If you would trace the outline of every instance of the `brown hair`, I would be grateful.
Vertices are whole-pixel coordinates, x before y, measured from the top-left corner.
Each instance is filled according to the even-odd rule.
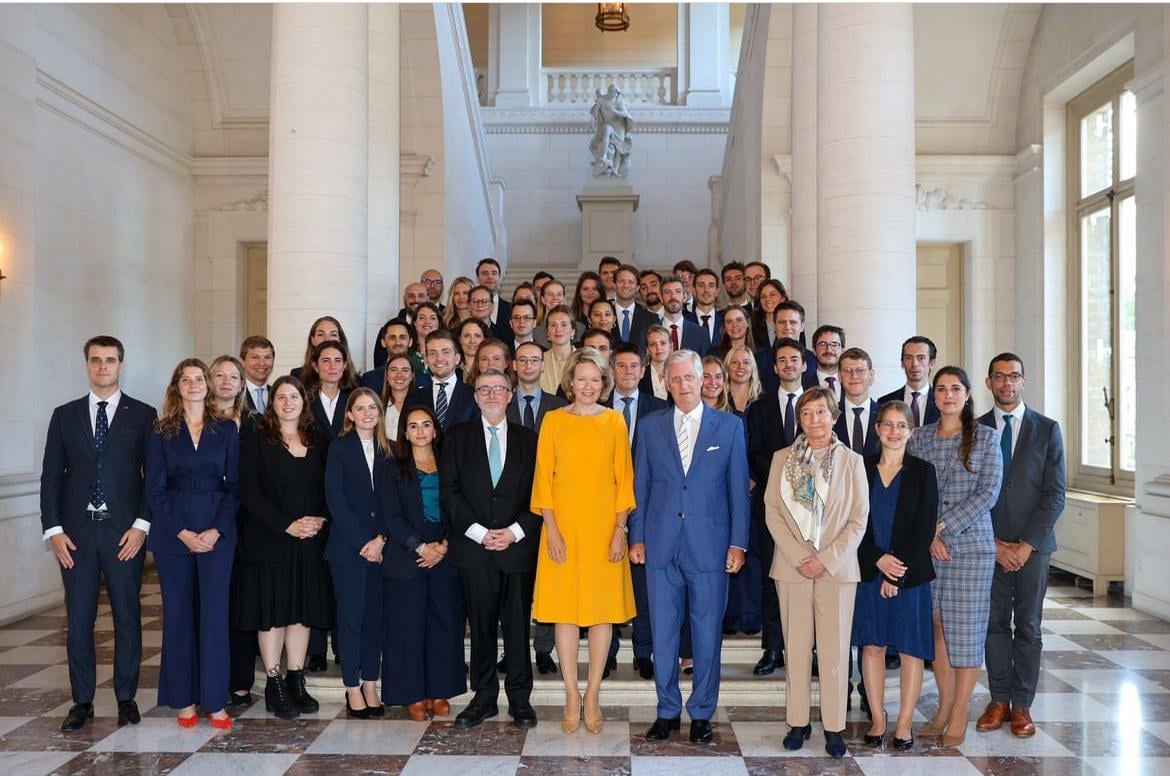
[[[83,350],[86,360],[88,360],[89,351],[91,347],[112,347],[117,349],[119,362],[124,361],[124,347],[121,341],[114,337],[109,335],[97,335],[87,340],[83,346]]]
[[[184,370],[188,368],[197,368],[201,370],[206,384],[206,392],[204,402],[205,416],[214,422],[226,419],[215,405],[211,387],[210,373],[206,364],[197,358],[187,358],[179,362],[174,369],[169,383],[165,391],[162,411],[154,426],[155,431],[165,437],[172,437],[177,434],[184,415],[183,401],[179,391],[178,384]],[[204,424],[210,430],[211,424]]]
[[[240,360],[233,356],[225,354],[220,356],[213,361],[208,369],[209,375],[213,375],[219,365],[223,363],[231,363],[237,370],[240,378],[241,386],[233,402],[230,418],[239,424],[250,411],[247,404],[245,395],[246,389],[244,368]]]
[[[264,411],[256,424],[256,432],[270,443],[283,445],[280,429],[280,421],[276,414],[275,407],[276,403],[275,398],[280,388],[287,384],[291,384],[296,389],[302,400],[302,409],[298,420],[297,429],[301,443],[308,447],[313,447],[317,436],[317,427],[305,387],[298,379],[290,375],[286,375],[277,379],[273,385]]]
[[[347,435],[352,432],[356,433],[354,424],[348,415],[359,397],[368,397],[374,401],[379,413],[379,419],[374,431],[374,438],[376,446],[383,455],[387,456],[391,454],[389,440],[385,431],[385,409],[383,403],[376,392],[367,387],[359,387],[351,392],[346,402],[342,430],[339,438]]]
[[[825,401],[828,409],[834,420],[836,420],[840,413],[837,395],[829,389],[819,386],[805,390],[796,401],[795,412],[798,419],[801,412],[805,406],[819,399]]]
[[[302,376],[308,384],[308,375],[313,372],[312,363],[315,359],[312,341],[313,334],[319,324],[325,321],[331,322],[336,325],[338,332],[338,341],[347,348],[348,342],[345,332],[339,320],[331,316],[322,316],[315,320],[311,326],[307,336],[305,353],[302,371]],[[348,353],[348,349],[344,352]]]
[[[403,479],[408,481],[417,477],[412,445],[407,438],[406,429],[409,417],[416,412],[423,412],[428,416],[432,423],[435,434],[431,444],[436,463],[439,461],[439,450],[443,432],[435,411],[425,405],[415,405],[404,409],[400,416],[396,441],[392,443],[393,456],[398,465]]]
[[[259,350],[266,349],[275,354],[275,350],[271,341],[266,337],[259,335],[250,335],[243,340],[240,346],[239,355],[239,359],[244,359],[249,351],[254,349]]]
[[[971,461],[971,453],[975,440],[977,431],[971,392],[971,383],[965,370],[957,366],[949,365],[937,370],[932,383],[932,390],[937,389],[939,379],[944,376],[953,376],[963,385],[968,394],[967,399],[961,411],[962,433],[958,454],[960,459],[967,471],[973,472]]]
[[[319,374],[316,368],[316,364],[325,350],[332,349],[338,350],[342,354],[346,367],[339,384],[340,390],[351,390],[358,387],[359,381],[353,366],[347,346],[343,341],[329,340],[320,343],[311,350],[302,375],[306,392],[310,400],[316,398],[319,393],[321,383]]]

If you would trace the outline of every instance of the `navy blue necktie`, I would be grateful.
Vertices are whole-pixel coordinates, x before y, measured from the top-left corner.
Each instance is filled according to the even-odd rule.
[[[784,417],[783,440],[786,445],[791,445],[794,440],[796,435],[794,406],[796,393],[787,393],[788,399],[784,413]]]
[[[438,392],[435,401],[436,416],[439,422],[440,428],[445,431],[447,425],[446,420],[448,412],[448,398],[446,394],[446,384],[441,381],[438,385]]]
[[[864,454],[864,432],[861,415],[864,411],[865,407],[857,407],[852,408],[854,415],[852,433],[852,449],[859,454]]]
[[[95,445],[98,455],[98,464],[96,476],[90,490],[90,504],[94,507],[100,507],[104,505],[105,501],[102,477],[101,457],[108,435],[109,427],[107,411],[108,401],[99,401],[95,424],[94,439]]]
[[[1012,424],[1013,416],[1009,414],[1003,415],[1004,423],[1004,428],[1001,437],[1001,448],[1004,472],[1006,473],[1010,465],[1012,457],[1012,444],[1013,438]]]
[[[623,318],[621,324],[621,339],[625,342],[629,342],[630,330],[630,312],[628,309],[623,311]]]
[[[523,415],[523,425],[530,430],[535,430],[536,428],[535,417],[533,407],[533,395],[525,395],[524,398],[526,404]]]

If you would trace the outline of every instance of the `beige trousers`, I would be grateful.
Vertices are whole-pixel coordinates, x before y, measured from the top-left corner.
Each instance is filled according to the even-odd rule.
[[[831,732],[844,731],[845,725],[850,663],[850,640],[857,582],[818,581],[794,583],[776,581],[785,649],[786,669],[787,724],[794,727],[807,725],[810,721],[812,652],[815,645],[817,651],[821,714],[824,730]]]

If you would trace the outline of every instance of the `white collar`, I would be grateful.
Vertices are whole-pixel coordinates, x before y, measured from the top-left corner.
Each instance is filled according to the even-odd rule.
[[[98,403],[103,401],[107,402],[107,408],[115,408],[119,405],[122,395],[120,388],[105,399],[100,398],[91,390],[89,394],[89,403],[90,407],[96,408]]]
[[[1016,419],[1018,428],[1018,422],[1023,420],[1025,413],[1025,405],[1022,401],[1010,412],[1005,412],[996,405],[995,410],[996,420],[1002,424],[1004,415],[1010,415]]]

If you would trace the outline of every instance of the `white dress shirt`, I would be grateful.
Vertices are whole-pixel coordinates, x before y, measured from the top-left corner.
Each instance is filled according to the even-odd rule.
[[[107,401],[106,411],[108,426],[112,426],[115,414],[123,394],[118,390],[108,398],[103,400],[91,391],[88,397],[88,406],[91,425],[91,431],[95,436],[99,401]],[[141,530],[145,533],[149,533],[150,527],[149,521],[137,517],[133,522],[131,527]],[[64,529],[60,526],[54,526],[43,531],[43,541],[55,535],[64,533]],[[87,508],[96,511],[107,511],[107,504],[96,504],[89,503]]]
[[[1013,457],[1014,456],[1020,433],[1021,424],[1025,414],[1025,404],[1021,402],[1010,412],[1006,413],[997,406],[994,410],[995,421],[998,440],[1002,440],[1003,429],[1005,425],[1004,416],[1009,415],[1013,416],[1012,426],[1011,449]]]
[[[454,387],[457,379],[454,373],[441,380],[432,376],[432,406],[437,409],[437,398],[440,384],[444,386],[448,404],[448,408],[450,408]]]
[[[635,323],[637,304],[632,302],[628,307],[623,307],[615,301],[616,327],[620,335],[623,317],[626,311],[629,311],[630,331],[632,335]]]
[[[713,345],[717,343],[715,337],[715,318],[717,310],[714,306],[707,310],[700,309],[696,306],[694,312],[697,320],[701,326],[704,326],[703,319],[704,315],[709,316],[705,325],[710,339]]]
[[[371,479],[371,485],[373,485],[373,473],[374,463],[375,441],[373,437],[366,439],[359,437]]]
[[[860,417],[862,425],[862,438],[863,446],[868,440],[869,428],[870,400],[868,395],[860,405],[854,403],[846,396],[841,415],[845,415],[847,439],[841,440],[848,447],[852,448],[852,436],[855,416],[854,409],[858,408],[862,410]]]
[[[506,461],[508,423],[505,416],[499,424],[494,426],[481,416],[485,441],[485,446],[489,451],[492,439],[491,429],[496,428],[502,463]],[[482,545],[489,530],[480,523],[476,522],[471,524],[465,532],[465,536],[477,543]],[[513,534],[517,542],[521,541],[526,534],[518,522],[513,522],[508,528]]]
[[[629,415],[628,436],[632,446],[635,430],[638,421],[637,416],[637,412],[639,397],[639,391],[636,387],[628,396],[631,400],[628,404],[629,408]],[[624,416],[626,404],[622,395],[615,389],[614,394],[613,409]]]
[[[839,373],[832,374],[825,372],[818,368],[816,372],[818,383],[822,387],[829,388],[829,385],[826,379],[831,377],[835,382],[835,389],[839,396],[841,393],[841,382]]]
[[[687,425],[690,444],[687,451],[680,450],[684,474],[688,472],[693,459],[695,449],[698,439],[704,403],[700,401],[689,413],[684,413],[676,406],[673,413],[673,421],[677,439],[683,424]]]
[[[326,416],[330,423],[333,423],[334,418],[338,403],[341,396],[340,389],[337,394],[331,398],[323,391],[319,391],[318,395]]]

